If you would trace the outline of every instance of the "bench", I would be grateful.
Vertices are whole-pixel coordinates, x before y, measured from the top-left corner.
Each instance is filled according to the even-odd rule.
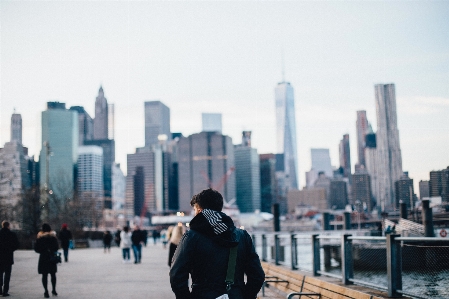
[[[265,283],[275,287],[279,290],[287,294],[287,299],[308,298],[312,299],[316,298],[325,299],[380,299],[382,298],[356,290],[351,288],[314,277],[305,275],[299,272],[290,270],[267,262],[262,262],[263,269],[267,278]]]

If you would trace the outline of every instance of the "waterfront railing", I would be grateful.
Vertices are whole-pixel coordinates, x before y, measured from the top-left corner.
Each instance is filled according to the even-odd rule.
[[[357,284],[388,292],[389,297],[400,297],[404,295],[415,298],[449,298],[449,240],[444,238],[418,237],[401,237],[400,235],[390,234],[381,237],[353,235],[354,231],[345,231],[338,234],[327,231],[320,234],[288,233],[284,232],[270,233],[257,233],[252,236],[257,252],[262,260],[294,269],[310,272],[314,276],[329,276],[339,279],[345,284]]]

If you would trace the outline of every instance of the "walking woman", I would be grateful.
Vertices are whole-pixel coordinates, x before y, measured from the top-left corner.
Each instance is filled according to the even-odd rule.
[[[53,253],[57,251],[59,248],[58,240],[56,236],[56,232],[51,230],[50,224],[44,223],[42,226],[42,231],[38,232],[37,239],[35,245],[35,251],[40,254],[38,266],[38,273],[42,275],[42,283],[45,291],[44,296],[45,298],[49,298],[48,287],[47,289],[48,278],[48,274],[51,274],[52,293],[55,297],[58,295],[56,291],[56,277],[57,267],[56,263],[50,261],[50,259]]]
[[[120,248],[122,249],[123,259],[123,263],[129,263],[130,261],[130,249],[132,244],[131,237],[132,234],[131,233],[128,226],[125,226],[120,234],[121,241],[120,242]]]

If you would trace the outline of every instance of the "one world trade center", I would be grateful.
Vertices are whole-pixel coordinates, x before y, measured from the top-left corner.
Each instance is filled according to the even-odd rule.
[[[296,124],[295,117],[294,92],[293,88],[289,82],[282,81],[275,87],[276,114],[277,152],[284,155],[284,170],[286,177],[286,187],[289,189],[298,189],[297,160]]]

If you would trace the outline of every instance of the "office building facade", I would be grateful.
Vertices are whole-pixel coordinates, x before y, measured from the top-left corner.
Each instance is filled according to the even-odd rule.
[[[235,163],[236,193],[236,199],[237,205],[241,213],[252,213],[261,208],[260,178],[260,163],[258,154],[256,149],[246,146],[239,145],[234,147]]]
[[[77,167],[78,175],[77,179],[78,181],[78,191],[81,197],[83,193],[87,193],[94,194],[98,197],[103,197],[103,149],[98,146],[79,146],[78,151]]]
[[[414,192],[413,179],[409,178],[408,173],[409,172],[404,172],[400,179],[395,182],[396,207],[397,208],[399,209],[401,201],[402,202],[406,204],[408,209],[413,208],[414,208],[415,204],[415,197]]]
[[[160,135],[164,135],[166,136],[164,141],[168,141],[171,139],[170,122],[170,109],[160,101],[148,101],[144,103],[145,115],[145,147],[149,147],[160,143]]]
[[[430,181],[425,181],[421,180],[419,183],[419,189],[420,199],[426,198],[430,197],[430,191],[429,184],[430,186]]]
[[[74,186],[75,182],[74,173],[74,167],[77,161],[78,153],[78,140],[79,136],[78,129],[78,112],[65,109],[65,104],[57,102],[49,102],[47,105],[47,110],[42,112],[42,148],[39,159],[40,163],[40,183],[41,187],[48,191],[51,190],[53,197],[60,198],[69,198],[73,197]]]
[[[330,185],[329,204],[332,209],[345,209],[345,208],[348,203],[348,197],[347,182],[343,180],[339,179],[335,179],[330,181]]]
[[[231,138],[216,132],[202,132],[186,137],[180,138],[178,142],[178,170],[179,176],[178,187],[179,193],[179,209],[182,211],[191,211],[190,202],[191,197],[204,189],[211,188],[217,189],[223,196],[226,201],[234,200],[236,196],[234,152],[234,148]]]
[[[276,121],[277,152],[283,154],[284,154],[284,170],[286,174],[286,186],[290,189],[298,189],[298,172],[297,151],[296,130],[295,109],[294,92],[293,88],[289,82],[280,82],[275,89]]]
[[[371,179],[369,173],[360,171],[353,174],[352,178],[353,182],[351,189],[352,193],[352,199],[353,203],[361,203],[364,208],[368,211],[371,211],[373,207],[372,193],[371,188]]]
[[[376,134],[377,157],[379,192],[377,200],[380,203],[382,211],[386,210],[389,211],[394,209],[395,205],[395,181],[399,180],[402,174],[402,161],[399,137],[399,132],[397,124],[397,115],[395,89],[394,84],[376,84],[375,89],[377,124],[378,128]]]
[[[260,172],[260,177],[261,199],[261,207],[260,205],[261,212],[272,213],[271,209],[272,205],[276,202],[276,171],[275,169],[276,159],[274,154],[259,154]]]
[[[329,151],[329,149],[319,148],[313,148],[311,149],[311,153],[312,169],[314,169],[318,175],[319,172],[324,172],[325,175],[329,177],[333,177],[333,173]]]

